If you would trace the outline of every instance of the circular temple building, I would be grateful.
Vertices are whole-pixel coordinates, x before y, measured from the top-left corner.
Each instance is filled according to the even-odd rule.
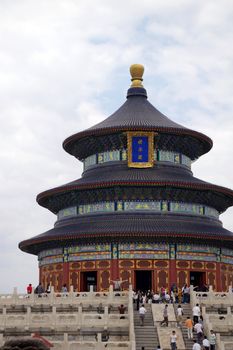
[[[147,99],[147,93],[142,84],[143,66],[135,64],[130,67],[132,86],[128,89],[126,102],[115,112],[102,122],[86,130],[68,137],[63,144],[64,150],[83,162],[84,171],[81,178],[70,183],[40,193],[37,197],[37,202],[58,216],[53,228],[39,235],[21,242],[18,247],[23,251],[38,256],[40,275],[40,280],[45,287],[50,282],[58,291],[64,283],[78,291],[88,291],[92,284],[97,291],[103,291],[108,289],[112,281],[121,280],[123,289],[127,289],[130,282],[135,289],[150,289],[157,290],[163,286],[169,287],[174,283],[180,287],[185,283],[196,286],[211,285],[218,291],[226,290],[233,280],[233,233],[223,228],[218,216],[233,204],[233,191],[201,180],[193,176],[191,169],[191,163],[210,150],[212,146],[212,140],[203,134],[187,128],[169,119],[155,108]]]

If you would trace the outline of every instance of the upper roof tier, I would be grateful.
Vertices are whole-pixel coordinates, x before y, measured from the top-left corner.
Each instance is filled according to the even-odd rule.
[[[147,93],[141,83],[143,71],[143,66],[139,65],[133,65],[130,70],[132,77],[132,85],[128,90],[126,102],[115,112],[106,119],[98,124],[88,129],[70,136],[64,141],[63,146],[66,151],[81,160],[94,153],[111,149],[126,147],[126,138],[122,137],[122,132],[129,131],[153,131],[159,133],[158,142],[158,147],[162,149],[168,149],[178,151],[187,155],[192,159],[196,159],[203,154],[208,152],[212,146],[212,140],[205,135],[196,131],[187,128],[171,120],[155,108],[147,99]],[[110,135],[110,138],[104,142],[105,135]],[[166,141],[169,135],[169,143]]]

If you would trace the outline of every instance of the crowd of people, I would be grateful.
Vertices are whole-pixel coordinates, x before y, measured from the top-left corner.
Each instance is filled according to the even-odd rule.
[[[141,326],[144,326],[145,315],[147,311],[145,305],[147,303],[164,303],[163,315],[163,319],[160,323],[160,326],[164,326],[168,327],[169,323],[168,304],[171,303],[178,303],[176,310],[177,327],[181,328],[183,324],[186,329],[188,338],[193,340],[193,350],[216,350],[216,336],[212,329],[210,332],[210,336],[208,337],[204,334],[203,319],[200,306],[197,303],[192,309],[192,315],[188,316],[184,321],[184,312],[181,304],[190,303],[190,287],[186,284],[179,290],[174,284],[169,293],[163,286],[159,292],[147,291],[138,291],[133,293],[133,301],[137,310],[139,311],[139,317]],[[175,330],[173,330],[170,336],[170,340],[171,350],[177,350],[177,342],[178,336]],[[207,286],[205,290],[207,292]],[[159,346],[158,349],[162,349]]]
[[[175,283],[170,287],[170,291],[163,286],[161,287],[159,291],[147,290],[149,291],[140,291],[140,290],[136,292],[134,290],[133,296],[134,302],[138,305],[141,303],[145,304],[146,303],[175,303],[179,304],[184,303],[190,303],[190,288],[186,283],[182,288],[178,288]],[[197,286],[192,289],[205,292],[207,292],[209,288],[206,284],[201,287],[197,287]]]
[[[51,293],[51,286],[52,285],[48,284],[45,290],[40,282],[34,290],[34,294],[37,294],[39,298],[40,297],[44,294],[48,294]],[[60,291],[62,295],[67,295],[68,291],[67,285],[65,284],[64,283]],[[27,294],[32,294],[33,292],[33,287],[31,283],[30,282],[26,288]]]

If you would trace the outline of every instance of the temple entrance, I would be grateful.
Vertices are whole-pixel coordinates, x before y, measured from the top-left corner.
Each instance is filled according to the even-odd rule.
[[[152,288],[152,271],[144,270],[137,270],[139,271],[135,271],[135,279],[136,283],[135,284],[136,290],[140,290],[142,291],[151,290]]]
[[[90,291],[90,286],[93,286],[93,290],[96,291],[97,287],[97,271],[89,271],[87,272],[82,272],[81,275],[81,291]]]
[[[191,286],[192,284],[196,291],[200,291],[205,288],[206,280],[206,276],[205,272],[194,271],[190,271],[190,284]]]

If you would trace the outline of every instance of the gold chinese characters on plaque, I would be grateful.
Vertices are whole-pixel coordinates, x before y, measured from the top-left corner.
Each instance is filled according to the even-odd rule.
[[[154,163],[154,132],[145,132],[141,131],[143,132],[127,132],[128,157],[128,167],[143,168],[153,167]]]

